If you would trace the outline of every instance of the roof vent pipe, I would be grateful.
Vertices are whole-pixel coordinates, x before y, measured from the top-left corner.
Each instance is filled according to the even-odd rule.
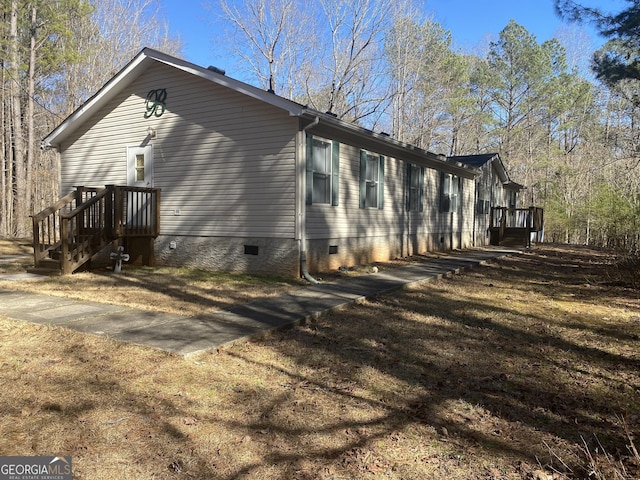
[[[208,70],[221,75],[225,75],[226,74],[225,70],[214,66],[208,66],[207,69]]]

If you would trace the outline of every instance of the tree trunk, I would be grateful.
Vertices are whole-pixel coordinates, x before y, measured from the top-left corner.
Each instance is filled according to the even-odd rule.
[[[30,46],[29,59],[28,82],[28,89],[27,110],[26,114],[27,126],[26,165],[26,194],[25,201],[28,215],[33,213],[33,179],[32,175],[35,165],[35,136],[34,113],[35,77],[36,53],[37,12],[36,6],[33,4],[31,14],[31,25]]]
[[[6,87],[5,69],[4,60],[0,60],[2,67],[0,81],[1,88],[0,105],[0,127],[3,133],[0,140],[0,230],[0,236],[8,236],[8,228],[7,224],[8,216],[8,199],[7,182],[8,170],[7,165],[8,151],[8,147],[10,140],[8,126],[6,120],[6,105],[5,100]]]
[[[11,233],[17,236],[26,236],[27,211],[25,203],[26,193],[25,151],[21,107],[21,89],[19,83],[19,58],[17,29],[18,21],[18,0],[11,0],[11,13],[9,37],[10,61],[9,71],[11,76],[10,80],[11,114],[11,131],[13,135],[13,166],[15,182],[14,192],[16,201],[13,206],[14,218],[14,224]]]

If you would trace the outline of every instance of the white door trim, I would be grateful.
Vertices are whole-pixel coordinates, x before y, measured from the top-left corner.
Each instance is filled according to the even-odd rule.
[[[144,146],[127,146],[127,186],[133,186],[149,188],[153,188],[154,184],[154,164],[153,145],[148,145]],[[137,160],[141,154],[144,160],[141,168],[138,164]],[[144,179],[140,180],[137,178],[140,173]]]

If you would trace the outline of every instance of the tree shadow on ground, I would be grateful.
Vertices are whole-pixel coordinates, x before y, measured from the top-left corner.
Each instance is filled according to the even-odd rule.
[[[4,356],[24,363],[4,366],[3,382],[25,386],[6,394],[0,404],[3,417],[20,420],[4,432],[0,446],[14,445],[18,454],[69,451],[86,472],[100,473],[105,466],[126,465],[128,476],[167,478],[366,478],[535,478],[534,469],[544,465],[572,478],[589,477],[580,448],[605,449],[617,459],[624,460],[627,442],[623,416],[632,435],[638,434],[640,361],[634,336],[640,334],[640,325],[614,316],[606,324],[608,330],[619,321],[627,330],[624,336],[601,331],[595,315],[585,314],[591,306],[618,301],[613,290],[600,289],[593,298],[569,297],[581,283],[531,254],[509,258],[454,277],[392,293],[326,315],[309,324],[202,357],[195,363],[116,342],[94,346],[90,336],[39,326],[29,326],[40,338],[35,349]],[[566,309],[565,299],[575,298],[584,305],[575,312]],[[500,467],[501,476],[481,463],[487,459]],[[47,343],[56,340],[66,346],[61,351]],[[189,386],[201,388],[198,395],[189,395]],[[561,263],[577,263],[565,256]]]
[[[342,435],[340,448],[288,453],[273,453],[263,460],[270,462],[290,462],[304,458],[334,461],[350,451],[368,445],[410,425],[422,425],[434,432],[433,439],[455,443],[463,449],[479,449],[495,456],[533,465],[544,464],[575,479],[588,473],[578,456],[581,447],[602,449],[624,458],[628,440],[621,418],[635,419],[632,429],[635,433],[640,406],[632,399],[637,396],[640,359],[629,352],[639,332],[608,335],[597,327],[585,337],[582,331],[584,322],[569,316],[548,299],[572,295],[585,281],[566,269],[566,264],[579,265],[594,261],[586,252],[574,256],[557,256],[549,264],[548,257],[531,255],[512,257],[469,274],[484,278],[495,297],[485,301],[468,290],[476,284],[467,275],[450,279],[441,284],[425,284],[407,291],[383,296],[369,302],[327,315],[310,327],[294,329],[272,343],[279,351],[294,363],[287,373],[305,388],[326,390],[329,402],[360,404],[378,413],[375,418],[358,421],[334,416],[309,429],[295,422],[295,428],[287,428],[287,418],[265,414],[250,428],[274,431],[290,437],[303,437],[329,429],[332,433],[359,430],[371,432],[349,439]],[[266,410],[285,410],[308,416],[291,398],[275,400]],[[600,291],[598,296],[579,296],[586,304],[607,301]],[[389,382],[373,381],[362,372],[372,371]],[[519,298],[514,302],[499,302],[506,295]],[[543,302],[545,309],[534,308],[534,302]],[[336,379],[350,388],[336,388]],[[538,284],[537,288],[525,292],[528,284]],[[567,456],[561,461],[553,449]],[[514,291],[513,285],[522,285],[523,291]],[[551,281],[553,289],[541,287]]]

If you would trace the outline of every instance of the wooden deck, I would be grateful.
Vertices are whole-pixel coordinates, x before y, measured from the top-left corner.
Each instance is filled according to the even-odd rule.
[[[490,215],[490,244],[498,246],[520,246],[531,247],[532,237],[535,237],[535,241],[539,242],[543,240],[544,225],[544,213],[543,209],[538,207],[520,208],[492,207]]]

